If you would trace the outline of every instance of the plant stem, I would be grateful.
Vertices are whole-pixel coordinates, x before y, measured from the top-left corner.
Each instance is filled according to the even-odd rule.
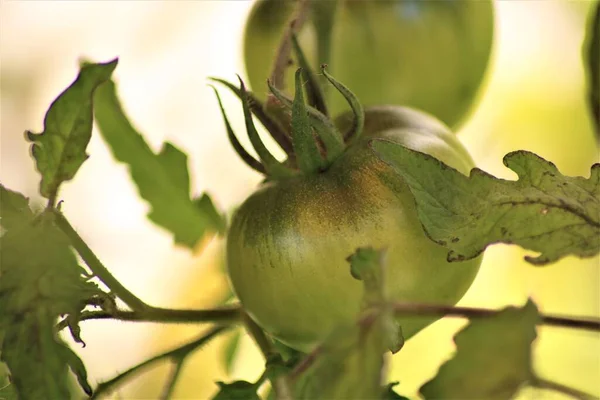
[[[170,323],[199,323],[210,322],[230,325],[240,320],[242,314],[240,305],[234,305],[214,309],[198,310],[185,310],[168,309],[151,307],[141,311],[115,310],[113,312],[101,311],[90,311],[84,312],[79,316],[79,321],[98,319],[112,319],[124,321],[147,322]],[[67,326],[67,319],[65,318],[56,327],[60,330]]]
[[[296,379],[313,364],[322,352],[324,350],[320,345],[311,352],[304,357],[296,366],[289,376],[292,381]]]
[[[274,351],[270,341],[267,337],[262,329],[245,313],[242,316],[243,322],[249,334],[254,340],[258,346],[265,358],[268,358]]]
[[[295,9],[287,27],[282,34],[271,71],[270,78],[271,84],[278,89],[285,92],[285,72],[290,66],[290,59],[292,47],[291,37],[294,32],[299,32],[307,18],[309,10],[309,4],[310,0],[297,0]],[[287,131],[290,126],[290,121],[289,117],[279,105],[279,100],[270,93],[265,102],[264,107],[265,111],[281,124]]]
[[[302,27],[308,15],[309,7],[309,0],[298,0],[296,9],[288,26],[283,35],[276,53],[275,59],[270,76],[273,86],[281,90],[285,90],[285,70],[289,67],[289,63],[292,47],[292,34],[299,31]]]
[[[596,331],[600,331],[600,320],[596,319],[575,319],[567,317],[552,316],[546,315],[542,317],[543,324],[551,326],[565,327],[570,328],[590,330]]]
[[[152,307],[152,308],[141,314],[146,316],[148,321],[159,322],[173,322],[177,323],[194,322],[232,323],[240,320],[241,314],[241,310],[240,306],[226,306],[217,309],[197,310],[190,309],[186,310],[178,310]]]
[[[47,204],[46,209],[49,210],[55,209],[56,200],[57,196],[57,192],[56,190],[52,192],[49,197],[48,200]]]
[[[536,377],[531,381],[531,386],[541,389],[545,389],[555,391],[561,393],[579,400],[598,400],[598,397],[582,391],[548,380]]]
[[[165,359],[173,359],[176,363],[176,368],[169,381],[169,385],[174,384],[179,374],[179,370],[185,358],[195,350],[208,342],[215,337],[230,328],[225,326],[220,326],[212,329],[191,342],[184,345],[151,358],[131,368],[108,381],[99,384],[92,397],[94,399],[107,392],[111,392],[121,382],[138,372],[145,367],[155,362]],[[171,394],[172,389],[168,385],[163,396]]]
[[[51,209],[55,216],[55,223],[65,234],[73,247],[96,276],[100,278],[104,284],[133,310],[139,311],[147,309],[151,307],[145,303],[126,288],[113,276],[97,257],[60,211]]]
[[[409,304],[395,303],[391,305],[392,309],[396,315],[435,315],[453,317],[476,318],[483,318],[493,316],[502,310],[498,310],[475,308],[428,304]],[[544,325],[564,327],[596,331],[600,331],[600,319],[576,319],[567,317],[550,315],[541,315],[541,320]]]
[[[163,392],[160,398],[162,400],[169,400],[171,397],[183,366],[183,359],[180,359],[172,369],[171,373],[166,384]]]
[[[276,353],[271,342],[267,337],[264,332],[245,312],[242,317],[247,330],[250,335],[254,340],[260,349],[265,358],[268,359],[272,354]],[[270,380],[277,400],[292,400],[293,398],[291,389],[286,376],[280,375],[277,378]]]

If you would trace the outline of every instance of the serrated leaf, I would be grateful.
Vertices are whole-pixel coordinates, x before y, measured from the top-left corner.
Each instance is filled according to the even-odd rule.
[[[537,308],[532,301],[528,301],[523,308],[509,307],[491,317],[474,320],[455,336],[456,350],[455,356],[441,367],[437,375],[419,390],[426,399],[477,399],[500,400],[512,398],[524,383],[533,378],[532,365],[532,344],[536,337],[536,325],[541,321]]]
[[[88,381],[87,372],[85,366],[80,358],[69,347],[65,346],[63,348],[63,358],[66,362],[72,372],[75,376],[80,386],[84,391],[87,395],[91,396],[93,391]]]
[[[115,84],[110,80],[99,87],[95,95],[94,107],[97,124],[102,135],[116,159],[127,164],[132,178],[137,186],[141,197],[150,204],[151,210],[148,216],[153,222],[171,232],[176,243],[192,248],[209,232],[223,232],[225,224],[223,218],[216,210],[210,198],[206,195],[197,200],[190,199],[190,186],[186,155],[170,143],[165,143],[158,155],[153,152],[143,138],[135,129],[128,120],[117,97]]]
[[[78,76],[74,82],[53,101],[44,119],[44,131],[39,134],[26,132],[27,139],[32,142],[31,151],[36,163],[37,169],[41,173],[40,192],[42,196],[51,199],[55,199],[60,186],[64,181],[71,180],[87,158],[86,149],[91,137],[93,118],[93,93],[98,86],[109,79],[118,62],[116,59],[108,63],[88,64],[82,65]]]
[[[16,229],[23,225],[32,221],[34,217],[34,214],[29,207],[29,200],[20,193],[8,189],[0,184],[0,225],[5,229]]]
[[[218,393],[213,397],[213,400],[261,400],[257,393],[257,389],[256,384],[245,381],[235,381],[235,382],[227,384],[223,382],[216,382],[220,389]]]
[[[225,370],[227,374],[230,374],[232,370],[233,364],[239,348],[241,336],[241,332],[235,331],[228,339],[225,345],[223,355],[223,361],[225,365]]]
[[[38,313],[28,313],[18,324],[6,330],[3,343],[0,349],[2,359],[8,366],[19,398],[28,399],[48,398],[55,399],[66,399],[70,397],[70,391],[67,379],[67,363],[61,358],[62,352],[62,345],[54,334],[52,320],[45,315],[35,315]],[[42,310],[41,314],[45,314]]]
[[[596,1],[595,11],[592,11],[592,20],[588,29],[584,50],[584,56],[587,66],[588,79],[589,103],[597,137],[600,141],[600,1]]]
[[[75,353],[71,351],[57,334],[55,325],[60,315],[78,315],[89,300],[105,294],[89,278],[78,264],[65,236],[54,224],[54,214],[48,211],[35,216],[26,205],[25,197],[0,185],[0,209],[2,213],[2,225],[6,232],[0,237],[0,307],[0,358],[8,367],[19,398],[70,398],[67,376],[69,366],[75,372],[83,389],[89,393],[91,389],[86,377],[85,368]]]
[[[200,197],[193,199],[193,201],[197,208],[203,210],[203,212],[209,216],[209,218],[213,223],[217,232],[222,233],[226,232],[226,221],[224,215],[221,215],[216,207],[213,202],[210,196],[205,193],[203,193]]]
[[[553,164],[532,153],[525,151],[511,152],[504,157],[504,164],[518,174],[519,180],[513,181],[496,178],[475,167],[467,177],[430,156],[404,147],[389,141],[376,139],[371,142],[371,146],[379,157],[394,168],[408,185],[416,200],[418,214],[425,231],[432,240],[449,249],[448,261],[460,261],[477,257],[489,244],[500,243],[516,244],[524,248],[541,253],[538,257],[527,256],[525,260],[536,265],[548,264],[568,255],[583,257],[592,257],[600,252],[600,164],[593,164],[590,178],[563,176]]]

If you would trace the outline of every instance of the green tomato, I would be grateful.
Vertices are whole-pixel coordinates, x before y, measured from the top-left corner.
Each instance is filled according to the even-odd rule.
[[[364,106],[392,104],[414,107],[432,114],[454,129],[466,116],[476,100],[490,57],[494,27],[494,10],[492,0],[465,1],[459,0],[428,1],[424,0],[351,1],[339,0],[337,9],[334,1],[313,0],[311,12],[299,35],[300,43],[315,70],[322,63],[328,64],[330,73],[351,88]],[[262,0],[255,3],[246,24],[244,39],[244,59],[250,86],[255,89],[265,87],[264,83],[270,74],[274,58],[285,28],[294,10],[294,0]],[[327,99],[333,116],[346,109],[346,102],[336,93],[328,91]],[[286,79],[288,89],[293,87],[293,67]],[[259,91],[258,95],[266,96],[266,91]]]
[[[234,291],[249,314],[258,324],[282,342],[298,350],[309,351],[337,325],[354,321],[360,310],[363,291],[362,283],[351,276],[347,257],[359,247],[388,248],[385,285],[391,299],[399,302],[455,304],[470,286],[479,268],[481,258],[449,264],[446,260],[447,250],[426,238],[417,215],[414,200],[407,186],[389,166],[378,159],[368,145],[369,139],[376,137],[387,138],[412,149],[429,154],[466,175],[475,164],[452,132],[438,120],[424,113],[403,107],[386,106],[366,109],[363,135],[323,172],[266,182],[242,204],[234,214],[227,239],[226,249],[228,270]],[[405,340],[437,319],[432,317],[399,318]],[[347,113],[338,118],[337,123],[343,131],[354,117]]]

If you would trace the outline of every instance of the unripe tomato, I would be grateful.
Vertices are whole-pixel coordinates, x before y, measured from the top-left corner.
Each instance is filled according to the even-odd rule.
[[[408,188],[392,168],[378,159],[367,144],[372,137],[384,137],[415,150],[428,153],[466,175],[474,165],[471,158],[453,134],[440,122],[427,114],[406,108],[391,106],[366,109],[363,135],[323,172],[266,182],[240,206],[233,217],[227,240],[227,264],[232,285],[242,304],[253,319],[276,338],[296,349],[308,351],[337,325],[355,320],[360,309],[363,290],[362,283],[352,278],[346,258],[359,247],[370,246],[388,248],[385,284],[391,299],[402,302],[448,304],[455,304],[471,285],[480,265],[481,258],[449,264],[446,260],[447,250],[428,239],[425,235],[417,215],[414,200]],[[437,319],[433,317],[407,317],[399,320],[406,339]],[[347,113],[337,120],[338,126],[344,127],[351,123],[353,116]]]
[[[465,1],[461,0],[373,0],[363,1],[337,0],[337,9],[333,0],[312,0],[311,13],[299,34],[301,46],[310,59],[314,70],[322,63],[328,64],[331,74],[351,88],[364,106],[387,104],[405,105],[423,110],[435,116],[452,128],[456,128],[473,106],[490,58],[494,27],[494,13],[492,0]],[[295,0],[260,0],[255,3],[246,24],[244,39],[244,59],[250,87],[262,89],[271,71],[273,60],[285,28],[294,10]],[[346,108],[346,102],[336,93],[329,91],[327,101],[334,116]],[[293,67],[287,76],[288,88],[293,87]],[[328,24],[331,29],[328,36]]]

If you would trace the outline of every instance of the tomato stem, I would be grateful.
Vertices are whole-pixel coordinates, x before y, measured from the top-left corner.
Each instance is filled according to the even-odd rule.
[[[585,400],[598,400],[598,397],[574,388],[572,388],[556,382],[540,378],[536,376],[530,382],[531,386],[541,389],[545,389],[554,391],[568,396],[576,399]]]
[[[165,387],[164,393],[162,398],[168,398],[171,394],[177,379],[180,375],[181,366],[189,354],[201,347],[220,334],[226,331],[229,327],[218,326],[201,335],[196,339],[181,346],[148,359],[140,363],[109,380],[98,385],[91,399],[99,398],[101,394],[109,393],[124,381],[132,377],[146,367],[159,361],[170,359],[175,363],[173,372]]]
[[[346,143],[350,143],[356,140],[361,136],[364,125],[365,116],[364,109],[358,98],[344,85],[332,77],[326,70],[326,66],[324,63],[321,67],[322,72],[327,79],[342,95],[348,103],[354,115],[354,122],[350,130],[343,136]]]
[[[263,165],[264,165],[267,175],[277,178],[289,177],[295,175],[295,171],[279,162],[268,150],[265,146],[260,137],[253,122],[249,106],[249,100],[244,83],[238,75],[240,83],[240,88],[242,95],[242,103],[247,133],[250,140]]]
[[[253,169],[263,174],[266,174],[266,170],[262,164],[248,153],[241,144],[234,133],[232,128],[230,124],[223,106],[219,95],[216,89],[211,86],[215,93],[226,128],[228,135],[229,140],[235,151],[246,164]]]
[[[64,216],[61,211],[54,208],[52,210],[55,217],[55,222],[59,229],[66,235],[75,251],[80,255],[83,260],[90,269],[111,291],[128,305],[132,310],[139,311],[149,310],[151,307],[136,296],[119,282],[102,263]]]
[[[117,309],[109,311],[84,311],[78,317],[78,321],[101,319],[111,319],[123,321],[136,322],[173,323],[217,323],[225,325],[234,324],[240,322],[241,313],[241,309],[239,305],[235,305],[212,309],[168,309],[156,307],[151,307],[143,311],[137,311],[121,310]],[[56,330],[61,330],[69,325],[66,317],[56,325]]]
[[[285,72],[289,65],[291,49],[291,37],[293,33],[298,31],[301,29],[307,18],[309,10],[309,0],[298,0],[296,8],[286,30],[283,34],[277,50],[270,76],[270,81],[272,81],[274,86],[281,90],[285,90]],[[267,108],[271,107],[267,101]]]
[[[302,172],[307,173],[315,172],[325,167],[325,161],[321,156],[316,140],[312,133],[312,129],[304,100],[301,75],[301,69],[297,69],[295,76],[295,95],[292,107],[292,126],[291,135],[298,166]]]
[[[258,346],[266,360],[268,360],[270,356],[277,353],[274,349],[271,340],[267,337],[262,329],[245,313],[244,313],[242,317],[247,331]],[[276,377],[271,379],[271,383],[277,400],[292,400],[292,391],[289,384],[288,379],[285,375],[279,375]]]
[[[338,157],[345,150],[345,145],[342,136],[333,123],[329,118],[317,110],[311,107],[304,106],[304,110],[308,113],[308,118],[311,126],[316,131],[319,139],[324,143],[326,154],[326,165],[321,167],[324,168]],[[282,92],[268,81],[269,88],[275,97],[288,109],[292,110],[295,102],[290,99]],[[294,135],[294,128],[292,125],[292,138]],[[295,91],[302,90],[301,87]],[[316,139],[311,138],[312,142]]]
[[[317,45],[316,54],[318,64],[329,64],[331,59],[331,47],[334,23],[336,13],[338,8],[339,0],[319,1],[312,0],[311,3],[312,10],[311,19],[316,35],[316,41]]]
[[[254,116],[256,116],[261,123],[267,130],[271,136],[286,154],[290,157],[293,155],[293,149],[291,139],[284,128],[283,129],[279,121],[271,117],[265,110],[264,105],[252,92],[246,91],[249,102],[249,107]],[[210,80],[218,82],[222,84],[232,91],[241,100],[243,99],[241,90],[234,85],[227,81],[219,78],[215,78],[211,77]]]
[[[313,107],[327,117],[328,113],[324,95],[320,84],[316,78],[314,72],[310,66],[306,58],[298,41],[296,34],[292,32],[291,38],[294,52],[298,62],[298,66],[304,70],[307,81],[305,88],[307,96],[307,103],[312,107]]]
[[[396,315],[435,315],[451,317],[461,317],[470,319],[492,317],[503,310],[462,307],[430,304],[414,304],[392,303],[391,306]],[[600,319],[577,319],[552,315],[541,315],[541,323],[545,325],[595,331],[600,331]]]

